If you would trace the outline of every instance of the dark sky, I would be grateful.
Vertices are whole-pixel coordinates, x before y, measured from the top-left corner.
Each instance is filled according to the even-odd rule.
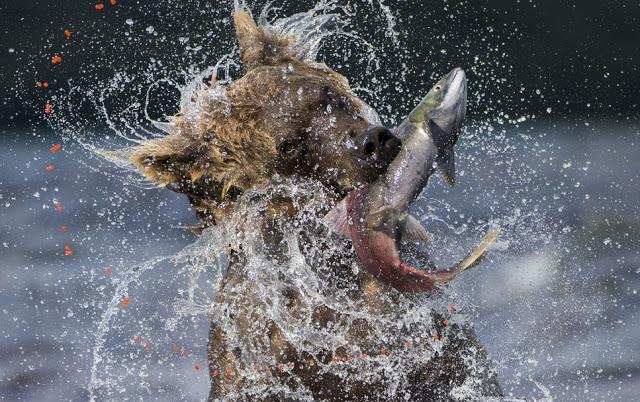
[[[640,56],[640,8],[637,1],[490,0],[446,1],[387,1],[383,3],[388,5],[401,23],[411,25],[402,39],[407,51],[416,53],[414,59],[430,58],[426,70],[457,65],[468,66],[472,57],[492,53],[496,65],[490,71],[504,81],[500,90],[492,91],[490,87],[491,77],[474,77],[473,71],[469,71],[470,82],[482,82],[484,97],[474,109],[477,114],[484,103],[498,105],[507,111],[540,115],[551,105],[556,116],[627,117],[637,118],[639,111],[640,78],[638,67]],[[35,87],[37,81],[51,82],[51,91],[64,87],[70,79],[107,80],[117,72],[134,72],[147,68],[149,59],[157,58],[183,66],[192,63],[202,67],[215,62],[221,53],[207,50],[230,47],[230,21],[220,21],[229,14],[230,2],[197,1],[118,1],[115,7],[106,2],[103,11],[96,10],[92,1],[66,0],[10,0],[0,5],[0,16],[4,17],[0,47],[0,99],[0,120],[2,125],[36,123],[43,119],[33,110],[44,101],[43,90]],[[142,44],[129,41],[123,30],[139,28],[138,36],[146,26],[152,26],[171,39],[158,39]],[[202,45],[204,50],[182,56],[177,44],[180,37],[189,37],[193,46]],[[429,78],[418,71],[406,75],[410,92]],[[386,24],[381,20],[365,20],[353,26],[359,31],[373,29],[371,24]],[[207,36],[215,19],[224,36]],[[62,54],[64,62],[54,66],[49,62],[55,54]],[[403,103],[402,98],[390,96],[385,102]],[[74,32],[70,40],[62,35],[66,27]],[[350,76],[357,75],[357,70],[338,69]],[[136,22],[132,28],[123,24],[128,18]],[[286,7],[291,13],[307,6]],[[465,51],[456,52],[457,46],[462,43]],[[440,47],[447,49],[446,53],[433,52]],[[522,96],[516,93],[522,87],[527,89]],[[536,96],[533,89],[540,89],[543,96]],[[469,88],[479,93],[480,86]],[[444,39],[437,32],[447,32]],[[402,68],[391,63],[389,68]],[[423,51],[429,45],[429,52]]]

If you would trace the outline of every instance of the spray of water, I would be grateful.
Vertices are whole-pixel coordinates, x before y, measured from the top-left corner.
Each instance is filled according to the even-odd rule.
[[[281,228],[284,233],[280,258],[274,259],[259,231],[254,230],[269,208],[269,198],[279,193],[315,212],[329,208],[327,191],[310,182],[283,180],[276,188],[256,189],[243,195],[228,221],[206,230],[194,243],[173,256],[159,257],[125,270],[96,330],[89,388],[91,400],[109,399],[132,389],[124,385],[130,377],[139,378],[131,385],[140,391],[149,388],[144,364],[134,363],[138,353],[122,359],[123,349],[113,344],[131,326],[120,313],[122,299],[136,287],[154,288],[143,276],[170,261],[175,284],[173,297],[162,297],[169,307],[166,317],[153,317],[158,322],[141,322],[148,334],[158,329],[168,338],[176,336],[181,319],[213,320],[227,336],[229,347],[242,351],[241,368],[248,381],[240,394],[257,396],[280,387],[269,375],[255,372],[255,368],[279,367],[260,341],[252,342],[236,321],[226,319],[229,310],[241,309],[242,297],[219,300],[219,292],[232,250],[241,250],[248,283],[235,285],[230,294],[250,295],[255,302],[252,314],[272,324],[295,349],[317,360],[321,372],[373,383],[384,377],[391,398],[407,379],[401,374],[428,361],[442,349],[442,343],[435,340],[431,317],[435,313],[448,316],[450,301],[460,299],[455,288],[427,297],[384,296],[374,311],[367,301],[335,286],[325,257],[346,245],[310,213],[302,217],[292,227]],[[179,93],[179,110],[185,122],[195,122],[205,111],[210,99],[224,100],[226,87],[240,68],[237,49],[228,42],[213,67],[186,65],[179,74],[156,59],[143,74],[115,73],[112,79],[100,87],[88,89],[84,83],[71,83],[65,96],[60,96],[60,113],[51,120],[55,130],[93,154],[114,164],[119,170],[108,172],[129,185],[152,186],[139,177],[128,160],[129,147],[151,138],[159,137],[173,129],[171,117],[152,117],[154,92]],[[368,114],[371,121],[396,121],[424,94],[402,87],[417,76],[425,88],[448,67],[410,63],[411,53],[399,51],[411,30],[383,1],[368,1],[353,6],[336,1],[323,1],[306,11],[284,18],[279,9],[266,4],[257,21],[273,30],[298,39],[291,48],[302,59],[312,64],[323,58],[338,70],[353,63],[359,71],[352,86],[381,113],[382,120],[372,108]],[[465,252],[473,241],[490,226],[501,226],[507,235],[498,243],[497,255],[543,246],[554,241],[537,205],[525,203],[515,211],[494,201],[485,215],[474,218],[460,216],[455,201],[428,197],[415,207],[436,237],[432,256],[444,266]],[[483,91],[489,90],[496,72],[513,68],[499,61],[475,56],[469,68],[477,77],[472,105],[481,105],[486,117],[468,125],[462,145],[462,176],[481,174],[487,167],[487,158],[502,161],[535,144],[507,138],[504,124],[521,125],[531,116],[512,119],[495,105],[483,105]],[[395,348],[393,353],[371,353],[345,336],[358,322],[367,321],[372,329],[368,341],[377,347],[408,342],[390,337],[400,329],[410,329],[412,347]],[[364,7],[369,7],[385,21],[382,39],[356,33],[352,19]],[[531,186],[525,178],[535,176],[536,166],[497,163],[495,175],[501,175],[497,183]],[[496,190],[471,183],[465,196],[474,206],[497,197]],[[97,132],[87,120],[76,112],[79,99],[95,109],[96,115],[110,130]],[[332,326],[319,328],[311,317],[321,309],[329,309],[344,317]],[[456,399],[478,397],[479,386],[472,376],[453,392]],[[311,392],[299,386],[280,390],[310,401]],[[320,356],[327,351],[334,356],[348,356],[350,364],[340,361],[322,362]],[[292,310],[287,296],[294,290],[297,310]],[[235,0],[234,10],[247,9],[246,3]],[[355,262],[347,276],[360,275]],[[456,324],[466,324],[465,315],[455,316]],[[440,51],[438,43],[429,43],[432,53]],[[402,109],[393,109],[388,105],[401,101]],[[306,233],[310,227],[318,229],[313,237]],[[322,52],[327,46],[333,46],[328,56]],[[463,41],[457,48],[463,53],[466,45]],[[300,244],[300,238],[309,238],[309,244]],[[335,48],[345,52],[336,58]],[[468,359],[473,360],[475,351],[469,351]]]

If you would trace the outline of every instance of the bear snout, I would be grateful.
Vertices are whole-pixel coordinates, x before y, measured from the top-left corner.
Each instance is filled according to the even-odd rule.
[[[388,129],[384,127],[372,127],[365,131],[357,143],[359,144],[359,158],[375,164],[379,168],[385,169],[398,153],[402,142]]]

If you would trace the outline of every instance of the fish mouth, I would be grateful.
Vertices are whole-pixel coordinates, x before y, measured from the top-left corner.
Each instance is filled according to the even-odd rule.
[[[459,131],[461,124],[465,117],[466,113],[467,89],[467,81],[465,72],[462,68],[456,67],[445,78],[445,83],[442,90],[444,94],[440,105],[432,110],[429,114],[430,119],[437,123],[440,128],[447,132]]]

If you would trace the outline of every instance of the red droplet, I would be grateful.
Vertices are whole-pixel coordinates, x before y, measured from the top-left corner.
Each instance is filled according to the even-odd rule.
[[[444,319],[443,321],[443,325],[446,326],[448,326],[449,322],[447,319]]]
[[[62,62],[62,57],[58,55],[52,57],[51,62],[53,64],[57,64],[61,62]]]
[[[51,103],[47,101],[45,105],[44,111],[46,115],[52,113],[52,107]]]
[[[406,341],[405,344],[405,345],[407,348],[411,347],[411,343],[410,341]]]
[[[68,231],[68,227],[65,225],[61,225],[59,229],[60,232],[62,233],[66,233]]]
[[[68,38],[70,38],[72,36],[72,32],[68,29],[65,29],[64,31],[64,35]]]
[[[141,341],[141,337],[140,335],[136,335],[134,336],[134,340],[136,343],[140,343]]]
[[[433,336],[435,337],[433,337],[436,342],[440,340],[440,336],[437,334],[435,335]]]
[[[120,308],[123,309],[127,308],[130,302],[130,299],[128,297],[124,297],[121,301],[120,304]]]
[[[200,364],[196,363],[194,366],[194,369],[198,371],[198,370],[202,369],[201,368]]]
[[[147,350],[151,348],[151,344],[147,342],[143,343],[142,347],[146,350]]]
[[[111,275],[113,271],[114,270],[110,267],[109,267],[104,270],[106,275]]]
[[[50,152],[53,153],[57,152],[61,150],[62,146],[61,144],[56,144],[50,148]]]
[[[99,3],[95,4],[95,9],[98,10],[102,10],[104,8],[104,4],[102,3]]]
[[[218,377],[220,373],[218,370],[214,370],[212,374],[214,378],[215,377]]]
[[[54,200],[54,208],[57,213],[61,213],[63,211],[63,207],[60,201],[56,200]]]
[[[54,166],[52,164],[48,164],[45,169],[48,172],[53,172],[54,170]]]
[[[71,257],[69,256],[73,256],[73,252],[70,246],[69,245],[65,245],[64,247],[65,255],[66,256]]]

